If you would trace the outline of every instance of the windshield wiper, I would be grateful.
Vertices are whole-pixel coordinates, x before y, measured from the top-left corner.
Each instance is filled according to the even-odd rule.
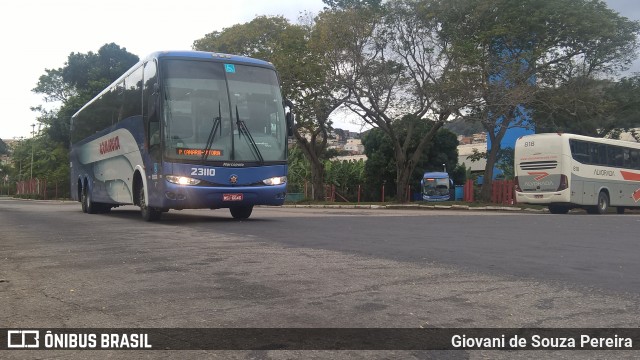
[[[257,160],[258,159],[260,164],[264,163],[263,157],[258,147],[249,130],[244,121],[240,120],[237,104],[236,106],[236,115],[237,121],[236,121],[239,133],[239,138],[244,134],[248,141],[251,146],[252,153],[253,153]]]
[[[215,135],[217,130],[220,129],[220,136],[222,131],[221,122],[221,105],[219,101],[219,113],[218,117],[214,118],[214,119],[211,131],[210,131],[208,139],[202,155],[201,161],[204,163],[206,161],[214,141]]]

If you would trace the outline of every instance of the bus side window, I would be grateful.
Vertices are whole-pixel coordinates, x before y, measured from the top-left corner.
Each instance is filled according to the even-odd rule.
[[[572,153],[572,157],[576,160],[583,164],[589,164],[590,162],[589,150],[589,146],[587,142],[571,139],[570,142],[570,148]]]
[[[624,163],[623,158],[623,152],[621,147],[613,146],[609,145],[608,147],[607,145],[607,152],[608,164],[609,166],[618,167],[623,167]]]
[[[590,164],[595,165],[600,165],[607,166],[607,160],[606,145],[594,143],[589,143],[590,160]]]
[[[155,121],[157,122],[150,122],[149,125],[149,135],[150,133],[149,144],[150,148],[160,145],[160,129],[159,122]]]
[[[640,150],[637,150],[633,149],[635,150],[630,150],[629,155],[629,163],[628,168],[633,169],[640,170]]]
[[[148,141],[149,153],[154,160],[159,160],[160,154],[160,145],[161,141],[160,130],[160,126],[158,112],[158,105],[159,98],[157,80],[157,69],[155,61],[151,60],[145,64],[143,74],[143,101],[142,105],[143,119],[144,124]]]

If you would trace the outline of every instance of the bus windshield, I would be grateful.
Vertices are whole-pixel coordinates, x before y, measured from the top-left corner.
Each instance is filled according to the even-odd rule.
[[[265,163],[286,161],[287,132],[283,104],[276,73],[270,69],[253,66],[202,61],[172,60],[163,61],[162,68],[164,76],[163,90],[164,96],[163,119],[166,158],[180,162],[206,161],[211,162],[228,161]]]
[[[424,178],[424,183],[423,194],[430,196],[449,196],[449,178]]]

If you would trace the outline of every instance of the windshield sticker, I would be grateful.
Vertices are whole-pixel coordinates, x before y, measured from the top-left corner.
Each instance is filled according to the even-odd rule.
[[[223,156],[223,151],[221,150],[211,149],[209,150],[201,149],[178,148],[176,150],[177,155],[190,156],[203,156],[206,152],[207,156],[214,156],[218,157]]]
[[[224,64],[225,68],[225,71],[228,73],[234,73],[236,72],[234,64]]]

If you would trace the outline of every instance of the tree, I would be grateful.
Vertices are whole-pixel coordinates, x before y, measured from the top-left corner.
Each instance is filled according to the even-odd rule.
[[[385,184],[389,184],[390,188],[384,192],[390,196],[406,197],[406,193],[398,194],[396,189],[390,187],[397,179],[394,149],[391,139],[380,129],[372,129],[363,138],[367,160],[364,171],[367,182],[367,191],[372,200],[376,200],[381,187]],[[429,147],[422,149],[415,167],[410,175],[409,184],[416,190],[424,172],[429,171],[442,171],[444,166],[448,170],[453,172],[456,167],[458,154],[457,149],[458,142],[455,134],[448,130],[440,128]],[[393,123],[394,132],[404,143],[408,144],[408,151],[413,152],[419,145],[425,133],[429,133],[434,125],[412,116],[406,116]]]
[[[327,8],[335,10],[340,9],[347,9],[370,8],[378,8],[381,6],[382,0],[322,0],[327,6]]]
[[[597,76],[609,75],[625,68],[636,55],[639,24],[631,21],[607,8],[604,2],[597,0],[528,0],[518,1],[504,0],[450,1],[440,0],[439,16],[443,19],[443,35],[454,45],[452,53],[467,70],[475,73],[474,82],[469,84],[468,91],[475,92],[475,101],[469,108],[469,114],[483,125],[491,141],[491,147],[488,152],[482,194],[485,199],[490,197],[492,174],[500,149],[500,144],[508,128],[528,126],[531,118],[530,110],[541,90],[558,88],[580,78],[592,79]]]
[[[40,77],[36,86],[32,91],[43,96],[45,102],[59,105],[59,107],[48,111],[42,104],[31,109],[39,113],[37,121],[44,126],[43,131],[32,138],[21,142],[16,148],[14,155],[14,163],[22,168],[21,174],[24,180],[26,173],[26,166],[33,167],[33,177],[47,178],[50,182],[59,182],[68,181],[69,171],[68,151],[70,122],[71,116],[96,95],[119,77],[138,61],[138,57],[115,44],[111,43],[102,46],[97,53],[90,52],[86,54],[78,53],[70,53],[65,66],[57,69],[45,69],[45,74]],[[33,164],[31,161],[33,151]]]
[[[640,126],[640,77],[638,75],[628,78],[623,78],[618,81],[594,79],[584,77],[573,79],[560,87],[542,90],[538,95],[533,107],[533,115],[537,119],[536,124],[539,132],[565,132],[597,137],[611,137],[616,138],[621,130],[628,130]]]
[[[312,25],[292,25],[282,16],[273,17],[260,16],[247,23],[235,25],[220,32],[215,31],[194,42],[194,49],[198,50],[233,53],[262,59],[272,62],[278,70],[282,80],[283,90],[286,97],[295,103],[296,124],[294,135],[299,146],[310,162],[314,195],[317,200],[324,199],[324,168],[323,159],[331,126],[329,116],[341,104],[340,100],[331,96],[333,90],[326,80],[329,69],[321,53],[317,52],[310,42]]]
[[[45,102],[60,104],[59,108],[52,110],[47,110],[42,106],[38,106],[31,109],[39,113],[37,120],[44,125],[44,132],[47,137],[56,143],[60,143],[67,147],[69,142],[69,124],[71,116],[85,104],[140,60],[139,58],[114,43],[110,43],[102,46],[97,53],[89,52],[85,54],[72,52],[68,57],[64,67],[56,69],[45,69],[45,74],[41,76],[33,92],[43,95]]]
[[[356,201],[357,199],[358,186],[365,183],[365,162],[361,159],[357,161],[339,160],[329,160],[325,161],[326,177],[326,183],[335,187],[338,196],[336,196],[337,200],[345,200]]]
[[[309,162],[304,153],[298,146],[294,146],[289,150],[288,165],[288,177],[287,192],[297,192],[299,193],[304,191],[306,181],[311,178],[311,172]]]
[[[318,17],[316,28],[316,34],[324,48],[321,52],[326,54],[334,73],[331,80],[341,92],[346,107],[361,118],[366,123],[381,130],[390,139],[396,166],[396,191],[399,201],[404,201],[411,177],[424,150],[430,147],[439,129],[447,119],[455,115],[468,101],[461,90],[466,87],[465,71],[457,67],[449,53],[451,47],[440,35],[442,25],[432,12],[433,2],[410,0],[393,0],[380,7],[350,7],[327,10]],[[403,137],[396,133],[392,123],[406,115],[430,124],[428,132],[423,133],[416,147],[409,151],[409,143],[417,123],[412,121],[406,129],[408,136]]]

